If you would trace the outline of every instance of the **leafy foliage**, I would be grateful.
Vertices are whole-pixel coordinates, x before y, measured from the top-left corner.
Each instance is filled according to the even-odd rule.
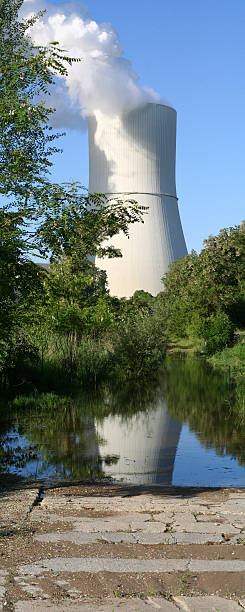
[[[179,335],[196,335],[202,338],[208,347],[208,352],[217,350],[230,343],[232,339],[232,324],[245,325],[245,221],[239,226],[223,230],[215,237],[209,237],[204,243],[204,247],[199,255],[194,252],[172,264],[169,271],[163,280],[165,288],[164,296],[159,296],[166,313],[170,333]],[[213,347],[211,350],[211,336],[212,336]],[[216,333],[217,341],[213,341]]]
[[[234,334],[234,327],[228,315],[223,312],[218,313],[220,314],[212,315],[201,322],[200,327],[199,335],[204,339],[205,345],[205,350],[207,354],[211,354],[215,353],[220,350],[225,346],[229,346],[233,340]]]
[[[126,316],[122,317],[116,330],[114,337],[113,345],[118,365],[122,376],[129,375],[136,377],[136,378],[151,373],[156,372],[163,361],[165,355],[167,344],[167,339],[164,325],[162,320],[157,316],[157,312],[143,312],[138,310],[130,313]]]
[[[52,155],[59,151],[53,143],[59,135],[54,133],[49,125],[49,119],[54,110],[46,105],[45,100],[56,75],[63,76],[67,74],[67,67],[76,60],[66,55],[56,41],[47,46],[34,46],[28,34],[30,28],[42,14],[28,20],[19,21],[18,14],[24,0],[12,0],[8,3],[0,0],[0,191],[2,198],[0,217],[0,251],[1,269],[0,310],[0,341],[1,347],[0,372],[10,381],[18,374],[22,378],[21,355],[23,360],[23,366],[39,354],[43,371],[45,354],[49,360],[52,351],[58,353],[65,370],[72,376],[80,364],[80,372],[86,373],[86,367],[82,367],[77,355],[86,354],[83,349],[89,335],[94,341],[92,353],[98,354],[97,341],[107,330],[112,321],[112,301],[108,296],[105,273],[99,271],[91,260],[95,256],[121,257],[120,251],[114,248],[111,240],[114,235],[121,231],[128,235],[128,225],[142,220],[143,209],[133,201],[110,200],[101,194],[88,194],[78,183],[57,185],[49,182],[49,172],[52,165]],[[49,256],[52,262],[49,271],[42,270],[28,259],[30,251],[43,256]]]
[[[47,123],[53,110],[45,106],[43,99],[54,79],[54,73],[61,75],[66,74],[66,68],[73,60],[65,55],[55,42],[46,47],[34,47],[28,35],[28,29],[37,20],[38,16],[28,21],[20,21],[17,16],[24,0],[11,0],[7,3],[0,0],[0,191],[1,199],[0,222],[0,338],[1,348],[0,371],[9,372],[18,362],[17,354],[21,352],[28,353],[30,344],[26,340],[26,350],[24,350],[25,340],[21,315],[27,311],[36,288],[38,293],[40,286],[37,267],[27,259],[27,253],[34,247],[39,248],[33,239],[34,228],[33,223],[42,213],[42,204],[47,201],[47,193],[53,194],[53,186],[49,184],[47,177],[51,165],[50,156],[58,150],[51,143],[57,137]]]
[[[110,239],[121,231],[128,236],[130,224],[141,221],[145,207],[138,206],[134,199],[123,200],[107,198],[104,194],[90,194],[78,183],[71,184],[55,185],[49,201],[49,205],[44,205],[42,211],[42,221],[37,232],[37,238],[40,248],[44,254],[51,252],[51,260],[57,260],[64,256],[77,261],[88,257],[92,258],[96,255],[100,257],[121,257],[120,251],[114,247]]]
[[[0,193],[9,198],[14,196],[13,204],[32,210],[34,204],[42,200],[42,190],[45,183],[45,178],[52,164],[50,157],[58,149],[52,145],[57,136],[48,125],[49,117],[54,111],[46,106],[43,100],[53,82],[55,73],[64,76],[67,72],[66,66],[76,60],[69,57],[61,50],[55,41],[48,46],[34,46],[28,34],[28,30],[40,16],[40,14],[29,20],[19,20],[17,16],[24,0],[11,0],[7,3],[1,0],[0,5],[0,132],[1,136],[0,145]],[[46,187],[50,188],[47,182]]]

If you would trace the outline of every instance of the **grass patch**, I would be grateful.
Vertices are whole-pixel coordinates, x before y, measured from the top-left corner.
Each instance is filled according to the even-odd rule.
[[[237,379],[243,378],[245,375],[245,343],[244,336],[242,336],[242,341],[240,341],[232,347],[228,347],[214,354],[209,360],[212,365],[224,368],[228,368],[232,376]]]
[[[183,352],[198,353],[200,350],[200,344],[197,340],[192,338],[187,337],[185,338],[172,338],[170,342],[168,343],[168,347],[167,351],[173,353]]]
[[[216,353],[211,357],[208,360],[213,366],[221,368],[228,371],[231,377],[236,382],[235,393],[235,400],[233,408],[239,417],[241,422],[245,423],[245,333],[240,331],[237,335],[239,341],[232,347],[223,349],[222,351]]]

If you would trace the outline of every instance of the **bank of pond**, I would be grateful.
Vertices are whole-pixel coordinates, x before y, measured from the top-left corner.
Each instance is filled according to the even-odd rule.
[[[33,481],[56,482],[67,480],[111,480],[146,485],[245,486],[245,408],[243,367],[238,350],[235,346],[236,365],[222,368],[213,365],[202,357],[183,353],[168,353],[157,375],[136,380],[120,381],[112,378],[86,390],[52,390],[19,389],[2,395],[0,413],[0,469],[3,479],[12,474],[17,479]]]

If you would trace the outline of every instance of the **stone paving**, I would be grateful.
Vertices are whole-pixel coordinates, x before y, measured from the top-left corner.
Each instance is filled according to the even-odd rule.
[[[105,488],[97,489],[95,494],[89,496],[89,489],[81,486],[76,488],[47,491],[42,502],[37,489],[17,491],[0,496],[0,524],[3,542],[21,532],[23,543],[22,557],[17,555],[15,566],[9,564],[2,553],[3,562],[0,571],[0,610],[23,612],[69,612],[89,611],[97,612],[160,610],[167,612],[182,610],[188,612],[236,612],[245,610],[245,557],[243,553],[245,542],[245,490],[210,490],[198,492],[185,490],[176,493],[158,490],[149,492],[128,490],[122,494],[119,488],[105,494]],[[28,542],[30,553],[24,554]]]
[[[34,604],[31,602],[18,602],[15,608],[16,612],[46,612],[47,609],[50,612],[78,612],[113,612],[117,610],[123,612],[147,612],[159,610],[163,612],[176,612],[180,610],[187,612],[242,612],[241,604],[234,601],[225,600],[219,597],[206,597],[205,599],[201,597],[180,597],[173,603],[157,598],[149,598],[145,601],[137,599],[120,602],[115,598],[104,604],[98,604],[95,609],[93,602],[81,604],[71,604],[67,602],[61,606],[56,604],[38,602]]]

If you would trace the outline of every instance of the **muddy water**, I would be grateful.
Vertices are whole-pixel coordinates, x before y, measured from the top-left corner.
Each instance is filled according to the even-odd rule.
[[[46,393],[3,400],[1,408],[0,437],[1,446],[0,457],[1,472],[12,473],[29,480],[43,479],[49,481],[68,479],[111,479],[121,482],[149,485],[216,486],[245,486],[245,423],[236,410],[234,386],[228,375],[213,369],[203,359],[169,354],[157,381],[143,382],[119,386],[103,385],[94,393],[81,393],[71,396]]]

